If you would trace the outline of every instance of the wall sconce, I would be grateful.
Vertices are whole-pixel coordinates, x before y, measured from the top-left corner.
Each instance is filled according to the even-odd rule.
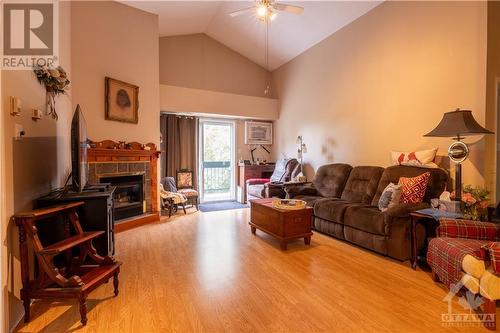
[[[299,135],[296,140],[297,146],[298,144],[297,152],[297,156],[300,162],[300,164],[301,170],[299,175],[302,176],[303,176],[303,154],[307,153],[307,147],[305,143],[303,143],[303,139],[301,135]]]

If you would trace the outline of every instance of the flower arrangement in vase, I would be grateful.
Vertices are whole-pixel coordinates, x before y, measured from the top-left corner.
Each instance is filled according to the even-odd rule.
[[[61,94],[65,94],[68,86],[70,82],[67,77],[67,74],[64,69],[60,66],[56,68],[53,68],[45,66],[36,66],[33,70],[36,76],[39,83],[45,86],[46,92],[46,114],[51,115],[53,119],[57,120],[58,117],[55,106],[55,96]]]
[[[489,203],[489,191],[485,189],[477,187],[478,188],[474,188],[470,185],[466,185],[462,191],[461,206],[461,210],[464,218],[479,221],[479,220],[483,221],[487,219],[487,207]],[[453,191],[451,197],[454,197],[454,193]]]

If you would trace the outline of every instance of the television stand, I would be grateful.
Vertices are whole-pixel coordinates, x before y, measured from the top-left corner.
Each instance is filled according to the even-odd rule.
[[[85,190],[81,192],[68,191],[63,193],[55,192],[49,194],[36,200],[35,204],[36,208],[46,207],[56,205],[83,201],[85,204],[77,208],[77,210],[81,225],[84,231],[104,231],[94,240],[93,244],[98,252],[101,256],[111,255],[115,254],[114,237],[115,224],[114,217],[114,204],[113,195],[116,188],[112,186],[100,186],[104,190]],[[50,240],[51,234],[62,233],[62,224],[58,223],[52,227],[54,229],[46,232],[43,236]]]
[[[83,192],[92,191],[104,192],[105,191],[111,186],[111,183],[104,183],[100,184],[96,184],[86,185],[84,188]]]

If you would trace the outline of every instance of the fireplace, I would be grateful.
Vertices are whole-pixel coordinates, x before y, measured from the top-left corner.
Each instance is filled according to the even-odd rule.
[[[115,220],[119,220],[139,215],[145,213],[145,202],[144,189],[145,177],[144,173],[126,174],[108,175],[99,177],[99,183],[109,183],[117,188],[114,193],[114,212]]]

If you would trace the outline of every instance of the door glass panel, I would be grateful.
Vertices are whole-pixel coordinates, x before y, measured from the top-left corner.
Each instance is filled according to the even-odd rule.
[[[202,184],[201,188],[202,192],[202,202],[232,200],[234,199],[234,169],[233,165],[234,145],[233,147],[234,133],[233,124],[224,122],[202,122],[202,135],[201,166]]]

